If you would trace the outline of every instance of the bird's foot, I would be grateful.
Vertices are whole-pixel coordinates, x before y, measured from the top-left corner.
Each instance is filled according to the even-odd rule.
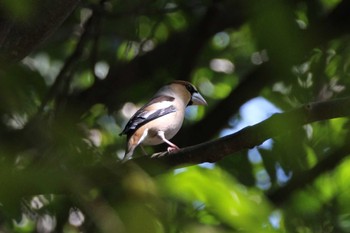
[[[158,158],[163,156],[168,152],[157,152],[159,153],[155,153],[150,157],[153,158]]]
[[[168,147],[167,150],[169,154],[171,153],[175,153],[180,150],[180,148],[176,146],[177,147]]]
[[[155,153],[150,157],[153,158],[158,158],[163,156],[167,154],[167,153],[172,154],[170,153],[175,153],[180,150],[180,148],[176,146],[172,146],[167,148],[167,152],[161,152]]]

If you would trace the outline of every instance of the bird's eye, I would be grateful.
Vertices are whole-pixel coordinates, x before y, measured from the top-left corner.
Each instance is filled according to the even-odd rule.
[[[185,85],[187,90],[192,94],[195,92],[196,92],[196,91],[192,85],[188,84]]]

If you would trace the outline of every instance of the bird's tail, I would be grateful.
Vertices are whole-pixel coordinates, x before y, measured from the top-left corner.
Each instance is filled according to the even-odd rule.
[[[126,146],[125,153],[125,154],[122,160],[122,163],[124,163],[129,160],[132,156],[137,145],[133,144],[130,139],[129,141],[128,139],[128,142]]]

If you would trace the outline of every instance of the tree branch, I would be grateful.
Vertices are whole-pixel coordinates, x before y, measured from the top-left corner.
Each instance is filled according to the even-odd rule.
[[[85,167],[79,165],[67,170],[59,166],[55,163],[50,166],[29,167],[19,172],[12,172],[11,166],[3,166],[0,172],[0,183],[7,189],[0,192],[0,198],[4,205],[11,205],[11,203],[18,203],[19,198],[26,195],[33,195],[41,193],[69,193],[69,185],[73,185],[80,179],[86,180],[90,181],[91,185],[96,185],[103,189],[113,185],[115,191],[116,187],[120,187],[122,181],[121,177],[128,173],[130,166],[133,170],[135,164],[138,164],[151,175],[157,175],[165,172],[173,168],[199,164],[205,162],[214,162],[218,161],[226,156],[232,155],[236,152],[259,145],[267,139],[276,137],[299,128],[305,124],[342,117],[346,117],[350,116],[350,97],[346,98],[307,104],[288,112],[273,115],[268,119],[253,126],[247,127],[236,133],[219,139],[197,145],[184,148],[175,154],[167,154],[158,158],[152,158],[145,156],[132,160],[125,164],[108,163]],[[349,150],[349,146],[345,146],[343,150],[338,151],[339,156],[335,156],[334,161],[326,165],[330,160],[322,162],[313,169],[308,174],[314,174],[311,178],[306,180],[303,185],[312,180],[324,171],[331,169],[341,160],[342,156],[348,154]],[[295,185],[300,178],[296,178],[296,181],[285,188],[270,194],[269,197],[274,203],[279,204],[283,201],[278,195],[290,192],[303,186]]]
[[[206,162],[216,162],[227,156],[245,149],[252,148],[261,144],[268,139],[276,137],[299,128],[303,125],[319,121],[336,118],[350,116],[350,97],[346,98],[320,102],[310,103],[288,112],[275,114],[266,120],[255,125],[247,127],[235,133],[218,139],[193,146],[187,147],[174,154],[167,153],[163,156],[153,160],[165,165],[167,169],[180,166],[185,166],[203,163]],[[132,161],[142,164],[144,162],[148,163],[147,160],[152,160],[148,157],[143,157]]]
[[[83,54],[84,49],[86,45],[92,38],[90,37],[92,28],[95,22],[95,19],[99,17],[99,8],[98,10],[93,11],[90,17],[86,21],[83,26],[83,31],[80,37],[74,50],[66,60],[64,64],[56,78],[55,81],[49,90],[45,98],[44,98],[38,111],[40,113],[42,112],[47,104],[59,94],[64,95],[63,87],[68,85],[72,77],[73,69],[75,65],[80,59]],[[100,5],[102,6],[105,0],[101,0]]]
[[[209,38],[217,32],[228,27],[238,28],[244,23],[246,18],[245,14],[246,10],[236,2],[235,8],[230,3],[225,1],[225,5],[215,3],[207,9],[208,11],[199,22],[189,27],[188,30],[172,35],[169,40],[159,45],[153,50],[143,55],[137,57],[128,63],[122,64],[118,63],[111,68],[107,76],[104,80],[96,80],[95,84],[90,88],[71,98],[72,105],[78,105],[83,111],[95,103],[103,103],[110,109],[114,109],[122,102],[127,100],[125,93],[129,91],[129,87],[138,83],[147,81],[154,77],[154,73],[161,67],[169,72],[174,79],[185,79],[189,77],[189,72],[193,69],[196,59]],[[158,83],[153,80],[154,85],[163,85],[163,83]],[[235,13],[232,13],[231,9],[235,9]],[[228,3],[230,7],[226,7]]]
[[[12,61],[19,61],[29,54],[31,52],[41,43],[47,39],[62,23],[71,13],[76,7],[80,1],[78,0],[41,0],[36,2],[35,6],[33,5],[32,14],[30,15],[30,19],[25,22],[22,21],[13,17],[0,17],[0,49],[2,53],[0,57],[3,61],[11,60]]]
[[[174,139],[175,144],[184,145],[188,145],[188,142],[196,144],[214,137],[220,129],[224,128],[231,117],[238,112],[240,107],[249,100],[259,95],[262,89],[274,81],[276,77],[273,75],[269,75],[269,69],[268,64],[262,64],[247,75],[245,78],[226,98],[221,101],[208,112],[202,120],[188,128],[179,132]],[[199,131],[203,132],[198,135]],[[205,131],[201,130],[205,128]]]
[[[240,5],[235,5],[238,1],[225,1],[212,7],[211,11],[220,11],[215,14],[221,16],[210,20],[204,16],[200,23],[182,33],[176,34],[163,44],[160,45],[152,51],[142,56],[138,57],[126,64],[112,67],[106,79],[102,81],[97,81],[94,86],[76,96],[71,97],[72,105],[78,105],[83,111],[94,103],[103,103],[111,109],[115,109],[122,103],[127,100],[127,96],[124,92],[128,91],[130,86],[147,80],[153,77],[152,74],[158,67],[162,67],[172,72],[175,70],[180,69],[181,76],[174,75],[174,77],[187,77],[186,73],[191,72],[188,66],[186,72],[181,71],[182,67],[186,67],[182,60],[189,61],[185,59],[183,54],[192,54],[185,56],[185,58],[192,58],[197,56],[200,51],[198,47],[193,47],[188,38],[198,36],[198,43],[203,45],[204,41],[216,32],[230,28],[238,28],[246,22],[247,14],[244,7]],[[182,131],[174,138],[174,142],[184,145],[189,141],[195,144],[213,137],[218,131],[224,127],[230,117],[236,113],[241,105],[251,99],[257,96],[263,88],[275,81],[283,79],[287,81],[286,74],[276,75],[276,70],[270,67],[268,62],[251,71],[246,77],[242,77],[242,82],[231,92],[229,96],[222,101],[209,112],[202,121]],[[309,48],[313,48],[324,44],[336,37],[331,33],[327,33],[327,39],[323,36],[329,27],[337,28],[338,18],[342,17],[344,21],[350,20],[350,15],[343,16],[342,12],[346,9],[350,9],[349,5],[343,1],[329,14],[315,21],[305,33],[307,38],[324,38],[316,40],[308,40],[316,43],[308,44]],[[198,33],[191,33],[192,29],[201,26],[206,29],[202,34]],[[204,127],[209,129],[198,137],[193,137],[196,132]],[[337,35],[347,33],[347,30],[339,30]],[[235,14],[226,9],[234,9],[240,13]],[[323,28],[325,22],[327,22],[327,28]],[[177,64],[182,64],[179,69]],[[159,83],[153,82],[156,86]],[[81,107],[86,104],[87,106]]]
[[[350,144],[345,142],[342,147],[334,151],[325,158],[318,163],[311,169],[300,173],[293,176],[291,180],[284,186],[273,191],[267,194],[267,196],[270,200],[270,201],[276,205],[280,205],[290,198],[294,192],[303,188],[307,185],[311,183],[320,175],[335,168],[344,158],[350,154]],[[345,140],[345,141],[349,141],[349,134]]]

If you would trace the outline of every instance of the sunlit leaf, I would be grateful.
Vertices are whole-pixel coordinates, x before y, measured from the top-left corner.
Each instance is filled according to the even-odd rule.
[[[163,176],[160,180],[163,191],[166,195],[186,201],[187,203],[202,202],[205,209],[213,213],[218,218],[234,229],[240,229],[246,232],[274,232],[278,229],[272,229],[268,220],[271,210],[267,202],[255,191],[246,189],[237,183],[229,175],[218,168],[208,169],[194,167],[175,175],[171,175]]]

